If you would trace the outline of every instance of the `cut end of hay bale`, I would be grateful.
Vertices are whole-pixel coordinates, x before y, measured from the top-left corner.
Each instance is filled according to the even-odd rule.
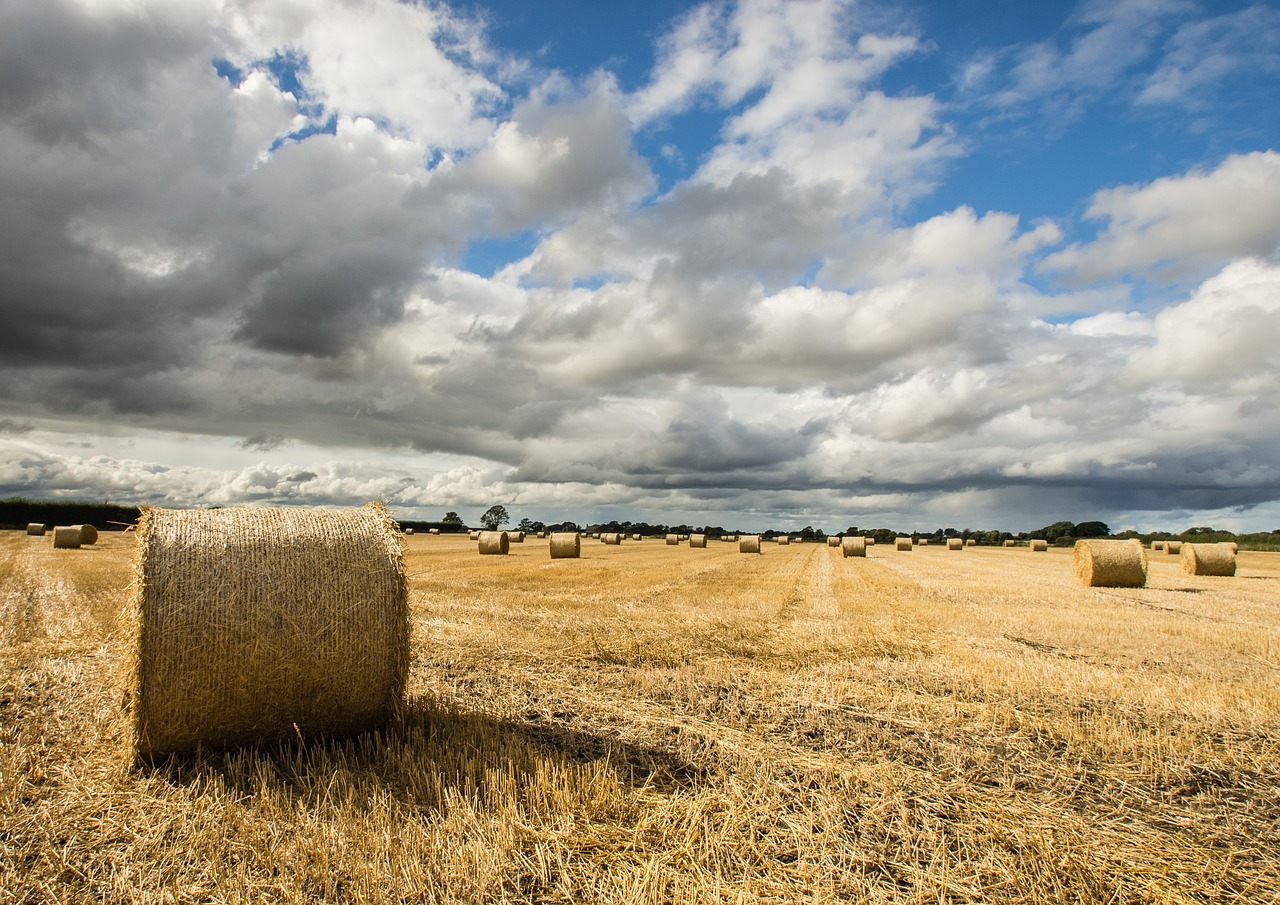
[[[1184,543],[1181,547],[1180,554],[1182,566],[1185,572],[1191,575],[1229,577],[1236,575],[1237,563],[1237,555],[1233,544],[1225,543],[1206,544]]]
[[[900,537],[895,540],[895,550],[909,552],[912,548],[912,540],[908,537]]]
[[[98,539],[98,532],[95,526],[91,524],[85,524],[81,525],[71,526],[80,532],[80,543],[83,545],[92,545],[96,543]]]
[[[485,555],[508,555],[511,541],[508,531],[481,531],[478,538],[478,553]]]
[[[1170,555],[1180,555],[1181,550],[1183,545],[1182,542],[1172,541],[1166,543],[1165,548],[1165,552]]]
[[[753,553],[758,554],[762,552],[760,537],[755,535],[745,535],[740,537],[739,542],[739,553]]]
[[[842,539],[841,544],[842,554],[844,558],[853,557],[866,557],[866,545],[864,537],[858,537],[850,536]]]
[[[26,527],[26,534],[30,536],[44,536],[47,530],[45,524],[29,523]]]
[[[338,736],[380,727],[402,711],[409,656],[408,594],[401,534],[381,504],[346,510],[300,509],[144,510],[139,524],[134,590],[127,615],[133,638],[128,697],[135,757],[143,758],[306,736]]]
[[[550,558],[554,559],[561,558],[580,558],[581,550],[581,536],[576,532],[556,532],[550,534],[549,541]]]
[[[1073,557],[1076,577],[1081,584],[1090,587],[1142,587],[1146,585],[1148,570],[1146,551],[1139,540],[1083,540],[1076,541]]]

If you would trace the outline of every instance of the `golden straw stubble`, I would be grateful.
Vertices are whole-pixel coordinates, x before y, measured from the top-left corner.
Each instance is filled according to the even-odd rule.
[[[1144,587],[1147,581],[1148,565],[1146,552],[1140,540],[1107,540],[1083,539],[1076,542],[1074,549],[1074,571],[1080,584],[1090,587]]]
[[[1229,577],[1236,575],[1237,559],[1233,544],[1223,543],[1200,544],[1196,543],[1183,543],[1180,551],[1181,563],[1185,572],[1190,575]]]
[[[304,736],[337,736],[379,727],[402,712],[409,659],[408,591],[401,534],[381,504],[354,509],[301,509],[145,510],[139,523],[134,589],[125,620],[132,630],[131,673],[128,690],[134,755],[141,758]]]

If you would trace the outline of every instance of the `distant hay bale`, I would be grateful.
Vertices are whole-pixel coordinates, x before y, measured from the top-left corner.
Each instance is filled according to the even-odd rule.
[[[874,546],[876,542],[874,537],[867,536],[869,537],[865,537],[865,541],[867,546]]]
[[[970,538],[965,541],[965,546],[969,546],[971,547],[977,545],[977,541],[973,538]]]
[[[1236,575],[1237,555],[1231,543],[1215,543],[1207,544],[1185,543],[1181,545],[1180,555],[1183,569],[1190,575],[1230,577]]]
[[[30,536],[44,536],[46,533],[46,526],[43,524],[33,523],[29,523],[26,528],[26,534]]]
[[[545,531],[538,531],[535,536],[538,539],[546,539],[549,533]]]
[[[601,535],[601,541],[607,545],[620,545],[622,541],[622,535],[618,533],[605,533]]]
[[[468,533],[469,540],[474,541],[478,541],[481,533],[480,531],[472,531]]]
[[[53,529],[53,547],[61,549],[78,549],[81,545],[81,534],[78,526],[58,526]]]
[[[523,531],[514,531],[512,532],[507,532],[509,536],[509,541],[512,543],[525,543],[526,533]]]
[[[1139,540],[1110,540],[1080,539],[1074,546],[1074,569],[1078,582],[1089,587],[1142,587],[1146,585],[1148,568],[1146,552]]]
[[[898,537],[895,541],[895,550],[909,552],[912,550],[912,539],[908,537]]]
[[[790,536],[779,536],[777,539],[777,543],[780,545],[789,545],[791,541]]]
[[[1182,542],[1174,541],[1168,541],[1165,546],[1165,552],[1170,555],[1179,555],[1183,545]]]
[[[954,550],[963,550],[964,546],[963,540],[959,538],[948,538],[946,544],[947,550],[951,551]]]
[[[1003,542],[1003,547],[1016,547],[1016,540],[1008,539]]]
[[[505,555],[509,553],[510,539],[508,532],[504,531],[485,531],[479,533],[478,544],[478,550],[480,554],[489,555]]]
[[[581,548],[581,539],[578,532],[556,532],[551,534],[549,540],[550,558],[554,559],[561,558],[580,558]]]
[[[679,545],[679,539],[678,535],[674,534],[667,534],[665,538],[666,545]]]
[[[926,538],[921,538],[917,541],[919,546],[928,546],[930,541]]]
[[[1045,552],[1048,548],[1048,544],[1047,540],[1039,539],[1031,539],[1029,542],[1029,547],[1032,552]]]
[[[853,557],[866,557],[866,545],[864,537],[847,536],[843,538],[841,544],[842,554],[844,558]]]
[[[836,536],[829,536],[827,539],[827,546],[831,547],[835,547],[840,546],[841,542],[840,537]]]
[[[760,538],[758,535],[742,535],[739,540],[739,553],[754,553],[758,554],[762,552]]]
[[[692,548],[707,548],[707,539],[705,534],[694,534],[689,536],[689,546]]]
[[[371,504],[354,510],[300,509],[144,510],[139,523],[134,588],[126,615],[133,642],[129,655],[128,698],[134,756],[142,758],[305,736],[338,736],[380,727],[402,711],[409,660],[408,591],[400,532],[382,505]]]
[[[415,529],[411,527],[407,527],[403,529],[403,533],[407,536],[415,534]]]
[[[439,535],[442,531],[438,528],[428,528],[428,533],[432,535]]]
[[[1163,551],[1165,548],[1165,542],[1161,541],[1153,541],[1151,547],[1152,551]]]
[[[83,545],[92,545],[96,543],[98,539],[98,532],[95,526],[91,524],[71,526],[80,531],[80,543]]]
[[[638,533],[635,533],[631,535],[633,541],[638,541],[642,540],[642,535]]]

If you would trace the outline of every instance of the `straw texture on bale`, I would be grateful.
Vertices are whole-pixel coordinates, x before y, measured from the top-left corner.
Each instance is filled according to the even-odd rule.
[[[475,541],[479,540],[481,532],[479,531],[471,531],[468,536],[470,541]]]
[[[30,536],[44,536],[46,532],[45,524],[29,523],[26,528],[26,534]]]
[[[949,551],[954,550],[963,550],[964,544],[963,540],[959,538],[947,538],[946,546]]]
[[[83,545],[92,545],[96,543],[98,539],[98,532],[95,526],[91,524],[75,525],[74,527],[80,532],[80,543]]]
[[[1234,542],[1225,542],[1225,546],[1229,547],[1233,553],[1238,553],[1239,549],[1238,543]]]
[[[1074,568],[1078,582],[1089,587],[1142,587],[1146,585],[1148,568],[1146,552],[1139,540],[1103,540],[1081,539],[1076,542],[1074,549]]]
[[[760,537],[755,535],[745,535],[740,537],[739,542],[739,553],[761,553],[761,546]]]
[[[607,545],[620,545],[622,541],[622,535],[618,533],[606,533],[601,535],[602,542]]]
[[[1182,566],[1185,572],[1191,575],[1229,577],[1236,575],[1237,557],[1230,543],[1203,544],[1185,543],[1181,547],[1180,555]]]
[[[840,538],[836,536],[829,536],[827,539],[827,545],[830,547],[835,547],[840,546],[841,542]]]
[[[339,736],[383,726],[402,712],[409,661],[408,590],[400,531],[381,504],[353,510],[298,509],[144,510],[139,523],[134,588],[127,615],[132,641],[128,696],[134,754],[140,758],[304,736]]]
[[[478,544],[478,550],[480,554],[489,555],[505,555],[509,553],[510,539],[508,532],[504,531],[487,531],[479,533]]]
[[[707,539],[705,534],[696,534],[690,535],[689,542],[689,546],[692,548],[706,548],[707,544]]]
[[[1170,555],[1179,555],[1183,546],[1182,542],[1171,541],[1166,543],[1165,552]]]
[[[665,539],[666,545],[678,545],[679,541],[678,535],[672,534],[667,534]]]
[[[1047,540],[1039,539],[1033,539],[1028,542],[1031,552],[1045,552],[1048,548],[1048,544]]]
[[[777,543],[780,545],[789,545],[791,541],[790,536],[781,536],[777,538]]]
[[[1016,541],[1010,539],[1004,541],[1003,544],[1004,547],[1016,547]]]
[[[581,538],[577,532],[556,532],[550,534],[549,541],[550,558],[580,558],[581,548]]]
[[[525,543],[525,531],[515,531],[513,532],[507,532],[509,536],[509,541],[512,543]]]
[[[80,531],[78,526],[58,526],[53,529],[53,547],[63,549],[78,549],[81,545],[81,538]]]
[[[895,540],[895,551],[911,551],[912,547],[912,540],[908,537],[900,537]]]
[[[866,557],[866,546],[864,537],[849,536],[842,539],[841,546],[843,557]]]

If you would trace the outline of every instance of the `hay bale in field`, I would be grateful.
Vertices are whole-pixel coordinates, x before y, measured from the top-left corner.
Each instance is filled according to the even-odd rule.
[[[789,536],[779,536],[776,540],[779,545],[788,545],[792,542]]]
[[[1165,550],[1165,542],[1161,541],[1153,541],[1151,547],[1152,550],[1157,552]]]
[[[550,534],[549,542],[550,558],[580,558],[581,546],[581,538],[577,532],[556,532]]]
[[[908,537],[899,537],[895,539],[895,550],[909,552],[912,550],[912,539]]]
[[[633,541],[638,541],[642,540],[642,534],[636,533],[631,536]]]
[[[970,538],[965,541],[965,546],[973,547],[977,545],[977,541],[973,538]]]
[[[1033,539],[1029,541],[1029,549],[1033,552],[1045,552],[1048,548],[1048,544],[1047,540],[1039,539]]]
[[[1172,541],[1166,543],[1165,552],[1170,555],[1179,555],[1183,545],[1182,542]]]
[[[1148,566],[1146,552],[1139,540],[1108,540],[1080,539],[1074,546],[1074,569],[1079,583],[1091,587],[1142,587],[1146,585]]]
[[[428,533],[432,535],[440,535],[442,531],[438,528],[432,528],[428,529]]]
[[[707,548],[707,539],[705,534],[694,534],[689,536],[689,546],[692,548]]]
[[[1008,539],[1003,542],[1003,547],[1015,547],[1017,542],[1011,539]]]
[[[754,553],[758,554],[762,552],[761,547],[760,537],[756,535],[742,535],[739,540],[739,553]]]
[[[620,545],[622,541],[622,535],[619,533],[605,533],[601,535],[601,541],[607,545]]]
[[[842,539],[841,546],[843,557],[866,557],[866,545],[864,537],[858,537],[850,536]]]
[[[920,538],[917,542],[919,546],[928,546],[930,541],[926,538]]]
[[[83,545],[92,545],[96,543],[98,539],[98,532],[95,526],[91,524],[80,525],[72,526],[80,532],[80,543]]]
[[[865,539],[866,546],[874,546],[876,543],[874,537],[867,536],[863,539]]]
[[[948,538],[946,544],[947,550],[963,550],[964,546],[963,540],[959,538]]]
[[[1181,547],[1180,555],[1183,570],[1191,575],[1215,576],[1230,577],[1236,574],[1237,556],[1230,543],[1216,543],[1206,544],[1184,543]]]
[[[481,532],[479,531],[472,531],[468,533],[469,540],[474,541],[479,540]]]
[[[411,527],[403,528],[403,533],[407,536],[414,535],[415,529]]]
[[[674,534],[667,534],[665,538],[666,545],[678,545],[679,541],[678,535]]]
[[[47,530],[45,524],[29,523],[26,527],[26,534],[29,536],[44,536]]]
[[[526,538],[526,533],[523,531],[516,531],[512,532],[508,532],[510,543],[524,543]]]
[[[382,726],[402,711],[409,658],[408,591],[400,531],[381,504],[354,509],[300,509],[144,510],[139,524],[134,589],[127,616],[133,636],[128,693],[134,753],[139,758],[306,736],[339,736]]]
[[[504,531],[486,531],[479,534],[478,543],[478,553],[486,555],[505,555],[509,553],[510,539],[508,532]]]
[[[56,526],[53,530],[53,547],[59,549],[78,549],[81,545],[81,538],[79,526]]]
[[[832,547],[836,547],[840,546],[841,542],[841,538],[838,536],[829,536],[827,539],[827,546]]]

